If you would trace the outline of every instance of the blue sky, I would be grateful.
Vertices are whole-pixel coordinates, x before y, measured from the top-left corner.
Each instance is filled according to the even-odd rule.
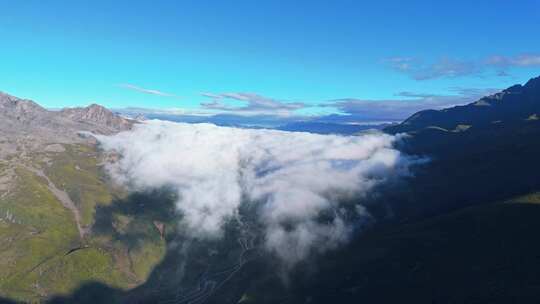
[[[422,107],[439,107],[465,102],[540,74],[540,1],[373,1],[233,1],[84,1],[36,0],[14,1],[0,0],[0,68],[0,91],[31,99],[51,108],[99,103],[112,108],[137,107],[192,114],[224,113],[234,115],[325,115],[335,113],[355,114],[358,120],[401,118]]]

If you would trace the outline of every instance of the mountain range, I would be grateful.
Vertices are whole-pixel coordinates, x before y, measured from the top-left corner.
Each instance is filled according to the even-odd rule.
[[[59,111],[53,111],[45,109],[33,101],[22,99],[0,92],[0,116],[1,120],[0,131],[7,135],[11,134],[15,136],[25,133],[29,135],[36,134],[41,134],[55,137],[62,136],[71,137],[73,131],[88,131],[106,134],[129,129],[133,122],[114,114],[104,107],[94,104],[86,107],[72,108],[65,108]]]
[[[466,130],[471,127],[479,128],[501,123],[506,123],[519,122],[525,120],[536,120],[540,118],[540,104],[537,99],[540,94],[540,76],[529,80],[525,85],[515,85],[493,95],[484,97],[479,100],[469,104],[440,110],[425,110],[414,114],[399,125],[389,127],[385,130],[391,133],[408,132],[417,132],[427,128],[438,128],[442,131],[458,132]]]

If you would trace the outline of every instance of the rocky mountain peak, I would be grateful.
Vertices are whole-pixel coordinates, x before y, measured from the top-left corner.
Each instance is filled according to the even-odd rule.
[[[10,112],[10,114],[19,115],[31,115],[43,112],[47,111],[46,110],[31,100],[21,99],[5,93],[0,92],[0,108],[4,114],[8,114],[5,112]]]
[[[97,104],[92,104],[86,107],[65,108],[60,112],[62,116],[66,117],[72,120],[79,122],[89,123],[109,127],[118,130],[126,130],[130,128],[132,123],[130,120],[124,118],[119,116],[102,106]]]
[[[120,131],[129,130],[132,126],[134,121],[124,118],[97,104],[93,104],[87,107],[72,108],[68,108],[58,111],[45,109],[36,103],[30,100],[18,98],[14,96],[0,92],[0,137],[5,138],[17,139],[24,138],[28,139],[35,145],[39,146],[39,143],[54,142],[74,142],[80,140],[79,132],[83,131],[101,134],[112,134]]]
[[[22,99],[0,92],[0,117],[4,118],[2,125],[6,124],[10,125],[17,124],[29,125],[30,124],[38,124],[42,118],[48,116],[48,111],[31,100]]]

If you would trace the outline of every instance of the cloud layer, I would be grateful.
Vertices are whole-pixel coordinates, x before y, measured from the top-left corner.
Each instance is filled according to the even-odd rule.
[[[264,247],[279,257],[289,265],[293,265],[314,251],[323,251],[334,247],[347,240],[352,227],[350,217],[361,218],[367,215],[360,205],[361,198],[376,185],[389,179],[406,173],[411,160],[392,147],[398,137],[378,133],[349,137],[275,131],[228,128],[207,124],[183,124],[154,120],[135,126],[134,130],[111,136],[97,136],[106,151],[116,150],[122,156],[117,162],[110,164],[109,171],[115,180],[135,190],[151,189],[166,186],[173,187],[179,194],[177,208],[184,215],[182,223],[195,238],[218,238],[222,235],[223,223],[237,217],[241,204],[250,204],[256,212],[258,221],[264,228]]]

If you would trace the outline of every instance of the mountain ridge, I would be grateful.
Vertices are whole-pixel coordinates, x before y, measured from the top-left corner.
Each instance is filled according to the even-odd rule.
[[[15,137],[21,134],[34,134],[52,138],[57,137],[66,140],[76,138],[77,131],[88,131],[103,134],[110,134],[130,129],[135,121],[121,117],[102,106],[95,104],[86,107],[66,108],[58,111],[48,110],[32,100],[19,98],[6,93],[0,92],[0,132],[9,137]]]
[[[459,126],[484,127],[502,122],[525,120],[536,115],[540,115],[540,76],[531,79],[524,85],[513,85],[502,91],[488,96],[483,97],[476,101],[465,105],[457,106],[440,110],[423,110],[416,113],[411,116],[398,125],[385,128],[385,131],[390,133],[415,132],[419,132],[430,127],[437,127],[441,129],[449,131],[454,130],[459,131]]]

